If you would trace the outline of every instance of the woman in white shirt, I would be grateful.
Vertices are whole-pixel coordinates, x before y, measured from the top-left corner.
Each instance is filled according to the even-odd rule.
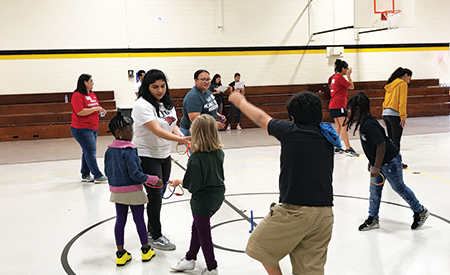
[[[138,154],[141,160],[141,165],[144,173],[152,175],[157,175],[165,184],[169,179],[171,168],[171,142],[174,141],[180,144],[188,144],[190,137],[184,136],[177,125],[177,118],[175,108],[170,97],[170,93],[165,74],[161,70],[153,69],[146,73],[139,91],[139,97],[135,102],[133,108],[132,117],[134,121],[134,134],[133,143],[137,148]],[[149,242],[153,248],[164,250],[174,250],[175,246],[162,234],[160,216],[162,201],[161,189],[148,188],[144,185],[147,192],[148,202],[147,206],[148,224],[148,232]]]

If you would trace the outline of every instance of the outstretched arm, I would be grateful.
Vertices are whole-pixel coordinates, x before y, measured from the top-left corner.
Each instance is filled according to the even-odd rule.
[[[273,118],[262,110],[246,100],[245,96],[237,91],[233,91],[229,97],[229,101],[231,102],[239,109],[250,119],[258,126],[262,128],[267,131],[269,121]]]

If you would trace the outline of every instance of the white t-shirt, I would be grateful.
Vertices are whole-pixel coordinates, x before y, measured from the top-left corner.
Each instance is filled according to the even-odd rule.
[[[134,92],[137,93],[138,93],[140,88],[142,84],[142,82],[141,81],[137,82],[134,86]]]
[[[140,97],[135,102],[132,112],[132,117],[134,121],[133,127],[134,129],[134,135],[132,143],[137,147],[139,157],[140,156],[163,159],[164,159],[170,156],[172,141],[161,138],[157,136],[147,128],[144,124],[153,120],[157,120],[162,129],[172,133],[176,125],[177,119],[176,112],[174,106],[171,110],[167,110],[161,102],[160,105],[159,116],[157,115],[155,107],[142,97]]]

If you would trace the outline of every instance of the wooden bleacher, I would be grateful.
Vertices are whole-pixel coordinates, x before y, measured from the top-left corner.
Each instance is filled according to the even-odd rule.
[[[42,93],[40,94],[18,94],[0,95],[0,141],[25,140],[70,137],[71,109],[70,100],[72,93]],[[288,119],[285,103],[293,94],[307,90],[318,93],[322,101],[323,117],[324,121],[332,121],[328,110],[329,96],[328,92],[323,92],[325,83],[316,84],[265,86],[252,86],[246,87],[246,98],[253,103],[267,112],[273,117],[279,119]],[[420,79],[411,81],[408,90],[408,98],[407,113],[409,117],[418,117],[444,115],[450,115],[450,102],[449,87],[439,87],[439,79]],[[355,90],[349,92],[349,97],[359,92],[364,92],[371,100],[371,111],[374,116],[381,117],[385,81],[367,81],[363,82],[355,82]],[[96,94],[102,107],[108,111],[107,115],[99,120],[99,135],[108,135],[108,121],[116,114],[116,105],[113,91],[97,91]],[[171,94],[179,119],[182,115],[181,111],[184,97],[190,88],[184,89],[171,89]],[[244,129],[257,126],[242,114],[241,124]],[[225,115],[229,115],[229,108],[228,95],[225,93]],[[69,103],[64,102],[67,94]],[[234,119],[232,126],[236,124]]]
[[[330,122],[334,121],[330,118],[328,107],[330,97],[328,92],[324,92],[324,86],[327,87],[326,83],[316,83],[318,84],[295,85],[263,86],[254,86],[246,87],[246,97],[248,101],[253,103],[267,112],[273,117],[279,119],[288,119],[287,112],[285,106],[287,100],[296,93],[307,90],[318,94],[322,100],[323,120]],[[444,115],[450,115],[450,96],[448,87],[439,87],[439,79],[417,79],[410,82],[408,89],[408,98],[407,111],[408,117],[418,117]],[[382,103],[384,100],[384,87],[387,81],[366,81],[362,82],[355,82],[355,89],[349,92],[349,97],[360,92],[364,92],[371,100],[371,111],[373,115],[380,118],[382,113]],[[182,116],[181,110],[184,96],[191,89],[171,89],[171,97],[174,101],[178,118]],[[242,114],[241,125],[244,129],[257,126]],[[229,108],[228,95],[225,93],[225,113],[228,117],[230,111]],[[235,127],[235,119],[231,125]]]
[[[0,141],[26,140],[71,137],[70,128],[72,110],[70,102],[72,93],[60,93],[17,94],[0,95]],[[114,91],[94,91],[99,101],[101,106],[107,110],[105,117],[100,117],[98,135],[105,135],[109,133],[108,125],[109,121],[116,113],[116,107]],[[69,103],[65,103],[65,96],[67,95]]]

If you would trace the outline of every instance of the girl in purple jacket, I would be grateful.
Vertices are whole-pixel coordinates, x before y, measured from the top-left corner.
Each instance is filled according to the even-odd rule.
[[[131,142],[133,136],[132,119],[118,114],[109,122],[109,129],[116,139],[112,143],[107,150],[105,154],[105,172],[108,178],[111,194],[110,201],[115,203],[116,207],[115,239],[117,247],[116,258],[116,262],[117,266],[122,266],[132,259],[131,254],[124,249],[124,230],[127,219],[128,211],[130,207],[142,246],[141,249],[143,263],[149,261],[154,257],[155,253],[153,249],[149,246],[147,235],[147,231],[144,219],[144,205],[148,202],[147,197],[143,189],[143,183],[152,188],[161,188],[163,184],[161,179],[156,176],[144,174],[140,165],[140,160],[137,153],[136,148]]]

